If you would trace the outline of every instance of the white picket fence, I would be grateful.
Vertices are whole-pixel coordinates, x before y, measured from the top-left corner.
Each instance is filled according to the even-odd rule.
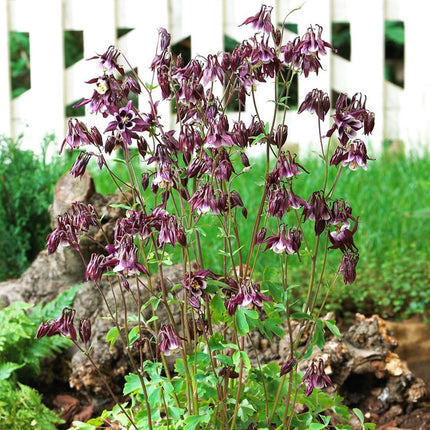
[[[159,27],[165,27],[171,32],[173,44],[191,35],[191,53],[205,55],[223,50],[224,33],[239,41],[252,35],[252,28],[245,26],[238,27],[247,17],[255,14],[263,3],[274,6],[272,17],[281,23],[285,15],[300,4],[300,0],[45,0],[0,0],[0,134],[14,138],[24,132],[24,146],[36,150],[45,134],[54,133],[60,143],[66,132],[65,106],[89,95],[92,91],[84,81],[96,76],[95,63],[82,60],[65,70],[64,65],[64,30],[84,31],[84,59],[103,52],[110,45],[117,45],[147,82],[152,80],[149,66],[154,56]],[[427,76],[430,67],[430,57],[425,47],[428,16],[424,10],[425,0],[305,0],[300,10],[291,15],[287,21],[298,25],[299,34],[303,34],[310,24],[319,24],[324,27],[323,38],[330,41],[331,22],[346,22],[350,24],[351,44],[350,62],[332,53],[323,59],[324,70],[317,76],[299,79],[299,102],[313,88],[346,92],[350,95],[360,91],[368,96],[367,107],[375,112],[377,122],[371,140],[373,154],[381,150],[383,139],[402,140],[407,151],[428,148],[430,140],[430,81]],[[11,100],[8,31],[28,32],[30,37],[31,89],[15,99]],[[384,23],[386,21],[404,21],[405,44],[404,89],[384,80]],[[292,111],[286,119],[289,126],[289,141],[298,144],[301,149],[309,150],[317,145],[317,129],[314,117],[306,113],[299,115]],[[273,86],[260,85],[256,93],[261,109],[272,110]],[[162,112],[163,120],[174,124],[167,106]],[[133,28],[130,32],[118,39],[117,28]],[[89,115],[83,120],[91,124],[98,124],[99,119]],[[138,106],[144,111],[148,104],[143,94]],[[248,115],[252,115],[251,103],[247,103]]]

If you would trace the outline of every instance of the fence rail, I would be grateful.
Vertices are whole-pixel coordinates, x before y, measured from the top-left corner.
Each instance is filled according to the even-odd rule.
[[[155,1],[135,0],[0,0],[0,93],[2,101],[0,108],[0,134],[16,137],[24,132],[23,146],[37,150],[44,134],[53,133],[62,141],[66,126],[65,106],[77,101],[90,92],[89,86],[84,81],[94,76],[94,63],[81,60],[69,67],[64,66],[64,31],[82,31],[84,59],[103,52],[111,44],[119,46],[146,81],[151,81],[149,66],[154,55],[159,27],[165,27],[171,32],[173,43],[191,37],[191,56],[222,51],[225,34],[239,41],[250,36],[248,26],[237,26],[247,17],[256,13],[261,4],[261,0],[159,0]],[[318,23],[324,27],[324,39],[329,40],[332,23],[349,22],[350,34],[350,60],[331,53],[324,60],[324,72],[306,79],[298,77],[298,99],[302,100],[308,91],[316,87],[328,91],[346,92],[351,95],[359,91],[368,96],[367,106],[376,113],[377,122],[371,141],[373,152],[380,152],[384,139],[402,141],[407,150],[428,148],[430,140],[430,80],[423,74],[429,70],[430,57],[423,48],[423,30],[428,24],[426,14],[421,10],[422,0],[381,0],[306,0],[300,10],[289,16],[289,22],[297,24],[299,34],[303,33],[309,25]],[[404,56],[404,86],[400,87],[384,80],[384,25],[385,21],[403,21],[405,31]],[[12,100],[9,35],[13,32],[28,32],[30,44],[30,71],[31,89]],[[297,115],[292,111],[287,118],[290,128],[289,141],[299,145],[300,149],[311,150],[316,143],[315,127],[308,125],[314,119],[309,115]],[[269,0],[263,2],[274,7],[272,15],[279,22],[302,1]],[[267,100],[273,99],[273,88],[267,84],[259,86],[256,95],[268,110],[273,106]],[[121,38],[116,35],[119,28],[133,29]],[[96,119],[86,115],[85,122],[97,123]],[[171,112],[166,109],[162,113],[166,121]],[[142,110],[147,102],[142,97],[139,103]],[[251,115],[253,111],[249,107],[247,114]]]

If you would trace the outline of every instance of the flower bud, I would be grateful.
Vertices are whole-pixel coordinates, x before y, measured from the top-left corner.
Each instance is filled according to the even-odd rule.
[[[79,334],[82,341],[86,346],[89,342],[91,337],[91,323],[90,319],[86,318],[82,318],[79,322]]]

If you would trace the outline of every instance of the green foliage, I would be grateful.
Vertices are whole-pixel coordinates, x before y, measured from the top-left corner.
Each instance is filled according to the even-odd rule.
[[[71,344],[69,340],[59,336],[45,337],[39,340],[35,339],[36,331],[42,319],[46,320],[58,315],[64,307],[72,305],[75,296],[80,286],[80,284],[58,295],[55,300],[44,305],[40,304],[34,307],[28,303],[16,302],[0,311],[0,407],[1,429],[8,430],[20,430],[25,428],[46,429],[55,429],[57,424],[65,422],[42,403],[40,394],[34,389],[18,381],[30,380],[32,375],[40,371],[40,359],[45,357],[52,356]]]
[[[56,424],[64,423],[64,420],[60,419],[55,412],[49,409],[42,403],[40,394],[35,389],[20,383],[16,383],[11,380],[4,380],[0,379],[0,411],[1,429],[6,430],[39,429],[48,430],[56,430]]]
[[[16,302],[5,308],[0,311],[0,379],[6,379],[16,370],[21,369],[16,375],[20,378],[40,371],[40,367],[39,363],[41,358],[54,355],[59,352],[70,344],[69,340],[59,336],[47,337],[37,340],[35,338],[36,331],[42,319],[47,320],[58,316],[63,308],[72,305],[75,296],[81,285],[77,285],[64,292],[59,294],[55,300],[44,305],[40,304],[34,307],[29,304],[21,302]]]
[[[29,265],[45,246],[46,237],[50,230],[50,220],[48,209],[53,199],[53,189],[57,180],[66,169],[64,161],[57,158],[53,162],[47,163],[46,156],[47,149],[53,140],[52,136],[47,136],[42,144],[42,154],[39,158],[31,151],[20,149],[20,141],[0,137],[0,256],[0,281],[5,279],[18,277]]]

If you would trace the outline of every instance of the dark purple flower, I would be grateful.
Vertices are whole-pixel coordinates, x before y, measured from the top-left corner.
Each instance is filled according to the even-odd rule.
[[[70,172],[75,178],[82,177],[84,174],[86,170],[88,164],[92,156],[92,154],[90,153],[80,152],[77,157],[72,167]]]
[[[139,131],[143,131],[149,128],[144,120],[137,116],[133,109],[132,105],[132,101],[130,100],[125,107],[120,108],[116,114],[115,112],[115,120],[111,121],[106,128],[105,132],[110,131],[117,130],[127,144],[131,144],[131,137],[137,137],[135,132]]]
[[[333,245],[328,248],[333,249],[340,249],[344,254],[348,250],[356,252],[357,248],[354,243],[353,236],[357,229],[358,225],[358,220],[351,231],[349,228],[349,223],[347,224],[338,225],[335,231],[329,233],[329,239],[332,244]]]
[[[204,296],[204,290],[206,289],[207,285],[206,279],[209,277],[215,277],[210,270],[199,270],[195,272],[188,272],[183,275],[182,280],[182,284],[184,288],[188,293],[187,295],[190,306],[197,310],[199,310],[201,306],[200,303],[200,298]]]
[[[349,228],[350,220],[357,221],[356,218],[352,217],[352,208],[346,203],[344,199],[337,199],[332,202],[330,224],[337,225],[341,223],[346,224]]]
[[[232,173],[234,172],[234,169],[226,150],[222,147],[217,154],[217,163],[214,172],[215,177],[220,180],[229,181]]]
[[[337,128],[338,132],[338,136],[339,140],[342,145],[347,145],[348,141],[355,138],[357,134],[357,131],[363,127],[363,123],[355,117],[349,113],[341,111],[337,111],[333,117],[334,119],[334,124],[332,128],[326,133],[327,137],[330,137]]]
[[[116,70],[122,75],[124,75],[124,69],[119,65],[118,60],[120,53],[118,49],[113,46],[109,46],[106,52],[100,55],[95,55],[87,60],[98,59],[99,63],[104,73],[113,74]]]
[[[102,264],[102,267],[112,267],[113,272],[120,274],[124,277],[131,275],[138,275],[142,273],[148,275],[149,273],[146,267],[138,261],[137,254],[137,246],[134,244],[132,236],[124,235],[119,242],[114,245],[108,245],[107,250],[111,253]]]
[[[349,284],[352,285],[355,280],[356,276],[356,268],[359,258],[359,254],[356,252],[348,252],[343,255],[341,262],[340,273],[342,273],[345,285]]]
[[[94,143],[94,137],[92,133],[88,131],[87,126],[82,122],[77,119],[69,119],[68,124],[68,130],[65,138],[62,143],[60,150],[60,154],[61,154],[65,144],[67,143],[71,150],[78,149],[85,145],[90,145]]]
[[[233,133],[229,132],[229,125],[227,117],[225,115],[221,115],[217,122],[210,124],[209,130],[205,140],[205,146],[208,148],[218,148],[224,146],[228,147],[232,147],[235,143]]]
[[[191,205],[191,211],[197,210],[198,214],[205,214],[211,211],[215,214],[218,214],[218,204],[216,200],[214,191],[213,186],[209,181],[200,186],[199,188],[190,199],[189,202]]]
[[[284,59],[286,64],[294,69],[302,71],[307,78],[310,72],[314,72],[317,74],[322,67],[320,61],[320,56],[328,54],[325,48],[329,48],[335,52],[336,52],[332,45],[321,38],[323,28],[317,24],[317,35],[311,25],[305,34],[301,38],[297,37],[294,41],[288,43],[280,48],[284,55]]]
[[[346,146],[348,142],[356,137],[357,131],[363,129],[363,134],[368,135],[373,131],[374,123],[374,113],[369,111],[366,107],[366,97],[363,98],[361,94],[355,94],[349,102],[346,94],[343,93],[339,95],[336,104],[336,111],[333,116],[335,122],[325,136],[330,137],[337,129],[339,140],[342,146]]]
[[[256,244],[259,245],[263,243],[264,243],[265,238],[267,233],[267,229],[268,228],[264,227],[257,233],[256,240]]]
[[[255,306],[259,308],[263,307],[263,301],[273,301],[273,299],[264,295],[260,292],[258,284],[253,283],[251,280],[247,279],[248,280],[242,280],[238,286],[238,290],[229,297],[226,302],[226,308],[230,316],[234,314],[238,306],[247,309],[251,309]]]
[[[155,229],[159,231],[157,239],[157,243],[160,247],[164,244],[169,244],[175,246],[176,242],[182,246],[186,246],[186,238],[185,233],[183,229],[179,224],[175,216],[171,215],[166,212],[165,214],[155,219],[153,224]]]
[[[274,7],[262,5],[260,11],[255,15],[247,18],[240,26],[250,24],[258,31],[262,31],[266,33],[272,33],[274,27],[271,20],[271,12]]]
[[[294,227],[290,228],[287,235],[286,230],[286,226],[281,226],[278,231],[277,235],[268,237],[263,241],[268,244],[266,244],[265,251],[269,249],[278,254],[286,253],[291,254],[298,253],[301,245],[302,235],[302,231]]]
[[[220,370],[218,374],[218,375],[227,379],[236,379],[239,377],[239,373],[234,370],[234,367],[230,366],[223,366]]]
[[[79,327],[78,329],[81,340],[85,345],[87,347],[91,338],[91,323],[90,319],[86,318],[82,318],[79,322]]]
[[[105,256],[100,254],[92,253],[90,260],[87,265],[85,273],[85,281],[90,280],[97,284],[100,283],[103,273],[105,273],[105,268],[103,264],[105,260]]]
[[[185,289],[190,292],[195,296],[201,296],[207,285],[206,278],[211,274],[211,270],[199,270],[195,272],[188,272],[183,275],[182,280],[182,284]]]
[[[302,385],[304,382],[306,386],[305,395],[310,396],[314,388],[318,388],[319,389],[327,387],[327,386],[334,387],[333,383],[329,377],[325,372],[323,359],[319,358],[318,363],[316,359],[312,360],[312,362],[306,371],[302,379]]]
[[[349,149],[346,153],[345,156],[341,162],[343,166],[348,166],[352,170],[356,170],[360,167],[367,171],[367,160],[375,160],[368,157],[366,147],[363,141],[359,139],[355,139],[351,144]]]
[[[92,205],[87,205],[81,202],[74,202],[71,206],[70,214],[66,213],[57,217],[57,227],[47,236],[47,242],[48,254],[54,253],[60,244],[72,246],[75,250],[79,250],[79,242],[82,235],[88,232],[90,225],[97,226],[99,222],[99,216]]]
[[[293,192],[291,184],[289,184],[289,190],[287,198],[288,204],[288,208],[292,208],[296,210],[301,208],[302,207],[308,208],[309,206],[308,202],[297,195]]]
[[[331,213],[329,208],[325,200],[324,195],[322,191],[315,191],[310,198],[308,202],[309,206],[304,208],[303,213],[305,222],[308,219],[315,221],[315,233],[319,236],[326,227],[326,223],[331,217]]]
[[[225,77],[225,72],[221,66],[218,60],[217,56],[209,54],[207,58],[205,66],[202,73],[202,77],[203,85],[207,85],[208,83],[213,81],[217,79],[224,85]]]
[[[268,201],[267,213],[271,216],[275,216],[280,219],[283,217],[288,208],[288,194],[285,186],[281,185],[282,186],[274,186],[270,188],[267,194],[267,203]]]
[[[276,161],[274,169],[271,173],[271,177],[276,179],[278,182],[280,179],[287,178],[296,177],[301,174],[302,174],[302,170],[306,172],[306,169],[295,161],[296,155],[292,156],[289,151],[280,151],[278,158]]]
[[[280,377],[287,374],[291,372],[295,366],[297,362],[298,361],[294,358],[290,358],[283,363],[280,370]]]
[[[76,310],[66,307],[65,307],[62,312],[61,316],[54,320],[46,322],[42,322],[39,327],[36,334],[36,338],[40,339],[40,338],[45,336],[49,337],[56,334],[60,334],[65,337],[69,336],[72,341],[76,342],[77,338],[77,333],[75,328],[73,324]]]
[[[160,328],[158,335],[158,352],[163,354],[167,356],[178,351],[181,347],[181,343],[182,341],[180,337],[176,334],[172,325],[170,324],[163,324]]]
[[[326,115],[330,108],[330,100],[328,94],[322,91],[323,90],[314,89],[307,94],[304,100],[300,106],[298,110],[298,114],[299,114],[306,110],[312,113],[316,113],[317,117],[322,121],[324,121]]]

